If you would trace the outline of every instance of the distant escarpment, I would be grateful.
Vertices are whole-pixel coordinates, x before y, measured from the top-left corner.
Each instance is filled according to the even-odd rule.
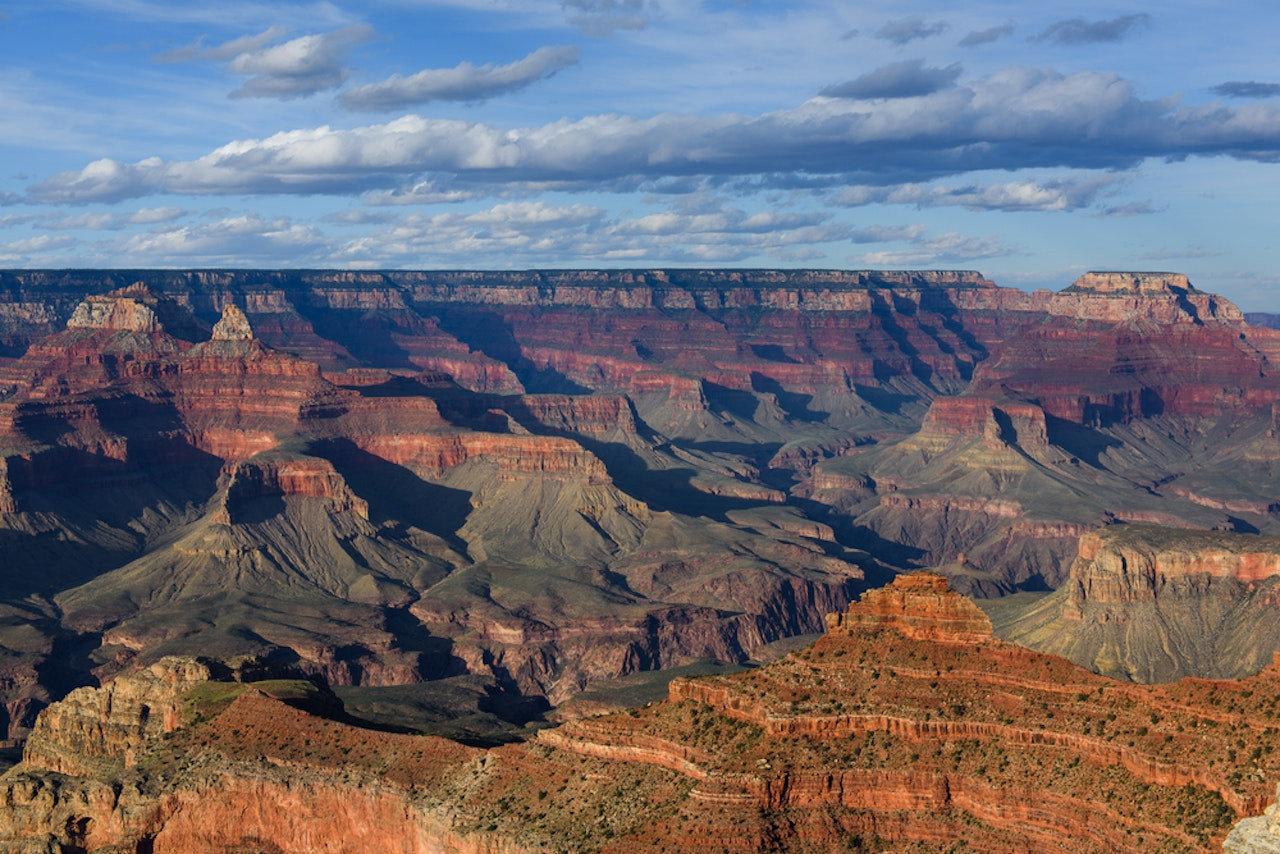
[[[1089,273],[1059,292],[1011,290],[971,271],[701,270],[518,271],[28,271],[0,273],[0,594],[0,691],[12,739],[21,739],[47,701],[175,652],[283,663],[342,687],[401,689],[474,677],[488,686],[483,702],[531,716],[599,681],[711,660],[740,664],[771,656],[779,639],[823,631],[825,615],[898,572],[936,567],[956,589],[987,597],[1063,586],[1083,532],[1122,521],[1280,536],[1280,332],[1248,325],[1235,307],[1174,273]]]
[[[1155,687],[1117,683],[1052,657],[992,639],[978,609],[934,575],[907,575],[849,608],[813,646],[740,675],[675,679],[668,700],[632,710],[572,721],[523,742],[480,750],[431,736],[386,733],[363,726],[314,683],[283,678],[201,681],[198,660],[168,658],[99,689],[83,689],[43,712],[23,762],[0,779],[0,843],[95,850],[341,850],[351,844],[408,851],[828,851],[833,849],[927,851],[955,843],[986,852],[1072,850],[1216,850],[1236,820],[1263,812],[1280,759],[1280,740],[1268,711],[1280,698],[1280,675],[1274,668],[1242,681],[1191,680]],[[105,748],[84,737],[89,725],[101,725]]]
[[[1271,663],[1272,656],[1280,651],[1280,621],[1276,609],[1280,588],[1280,539],[1252,535],[1165,528],[1141,524],[1111,526],[1083,535],[1066,585],[1023,612],[1005,615],[1000,632],[1003,637],[1068,658],[1107,675],[1144,682],[1168,681],[1189,675],[1211,678],[1234,678],[1254,673]]]

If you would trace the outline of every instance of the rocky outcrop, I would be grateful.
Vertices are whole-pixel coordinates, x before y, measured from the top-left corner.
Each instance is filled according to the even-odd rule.
[[[608,484],[610,480],[603,463],[574,440],[559,437],[472,433],[452,435],[383,435],[358,438],[362,448],[384,459],[419,470],[436,473],[459,466],[470,460],[494,465],[504,475],[533,474],[556,478],[584,480],[592,484]]]
[[[1277,800],[1267,807],[1262,815],[1243,819],[1235,825],[1223,843],[1223,854],[1278,854],[1280,850],[1280,817],[1277,806],[1280,801],[1280,791],[1277,791]]]
[[[354,494],[343,477],[335,471],[331,462],[317,458],[274,458],[263,456],[232,464],[225,475],[226,483],[224,497],[220,508],[214,515],[214,520],[226,524],[236,524],[241,508],[257,500],[274,496],[318,498],[325,500],[334,513],[352,513],[363,519],[368,519],[368,503]]]
[[[1065,292],[1070,293],[1090,293],[1112,295],[1138,294],[1143,295],[1180,295],[1195,291],[1186,275],[1166,272],[1088,272],[1079,277]]]
[[[68,329],[83,328],[148,333],[161,331],[159,320],[151,308],[129,297],[117,296],[89,297],[79,304],[67,322]]]
[[[1067,583],[1058,592],[1001,625],[1001,636],[1058,654],[1102,672],[1146,682],[1163,681],[1187,675],[1217,678],[1247,675],[1269,664],[1273,653],[1280,650],[1280,623],[1273,610],[1280,594],[1280,539],[1230,533],[1168,528],[1144,524],[1114,525],[1082,534]]]
[[[41,713],[24,749],[23,762],[29,767],[78,776],[91,776],[101,771],[104,763],[116,762],[132,767],[137,752],[146,741],[176,729],[180,725],[182,710],[181,697],[184,691],[211,678],[209,666],[193,659],[165,658],[138,673],[119,677],[103,688],[86,687],[77,689]]]
[[[1078,610],[1087,605],[1119,605],[1156,601],[1168,587],[1200,577],[1203,584],[1226,579],[1252,584],[1280,575],[1280,539],[1265,538],[1210,532],[1164,529],[1141,525],[1111,526],[1080,536],[1078,556],[1071,569],[1070,600]]]
[[[212,332],[212,341],[242,341],[251,340],[254,336],[248,320],[243,311],[233,304],[228,304],[223,310],[221,318],[214,326]]]
[[[973,644],[989,640],[992,633],[991,621],[968,598],[951,591],[945,577],[928,573],[914,573],[898,576],[890,586],[868,592],[844,614],[833,614],[828,617],[828,632],[859,632],[882,629],[892,630],[912,639],[943,643]]]

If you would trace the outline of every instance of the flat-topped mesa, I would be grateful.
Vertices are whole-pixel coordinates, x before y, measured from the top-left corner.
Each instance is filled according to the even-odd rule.
[[[254,339],[253,332],[245,313],[234,304],[227,304],[223,309],[221,318],[214,326],[212,332],[212,340],[219,341],[245,341]]]
[[[346,481],[327,459],[309,457],[291,458],[266,455],[236,462],[225,469],[226,494],[214,519],[223,524],[233,524],[239,521],[240,512],[253,501],[266,497],[294,497],[323,499],[334,512],[351,512],[363,519],[368,519],[368,503],[352,491]]]
[[[1167,587],[1192,585],[1199,589],[1206,588],[1210,580],[1221,579],[1253,584],[1280,574],[1280,538],[1222,532],[1174,529],[1142,524],[1129,524],[1108,527],[1081,535],[1078,555],[1070,570],[1070,602],[1077,616],[1086,605],[1117,604],[1155,601]]]
[[[77,305],[67,323],[68,330],[80,328],[151,333],[163,331],[159,318],[153,308],[144,301],[151,292],[143,285],[134,285],[105,295],[89,296]]]
[[[583,307],[629,310],[667,309],[684,310],[764,309],[768,310],[865,312],[873,309],[884,295],[893,294],[914,302],[926,301],[959,292],[998,292],[996,284],[973,271],[729,270],[583,271],[490,271],[387,274],[390,281],[411,290],[414,301],[427,304],[475,304],[520,307]]]
[[[891,629],[910,639],[948,644],[978,644],[990,640],[993,629],[990,619],[968,598],[951,590],[945,577],[931,573],[919,572],[896,576],[892,584],[880,589],[868,591],[843,614],[831,614],[826,617],[829,634],[852,634],[857,632]]]
[[[942,396],[934,399],[917,434],[911,440],[914,444],[940,448],[959,438],[981,438],[988,447],[996,448],[1014,445],[1025,447],[1044,447],[1048,445],[1048,437],[1045,412],[1039,405],[1022,401],[1003,399],[978,395],[959,395],[950,397]]]
[[[1197,292],[1185,274],[1166,272],[1090,271],[1079,277],[1064,293],[1077,292],[1123,295],[1177,295]]]

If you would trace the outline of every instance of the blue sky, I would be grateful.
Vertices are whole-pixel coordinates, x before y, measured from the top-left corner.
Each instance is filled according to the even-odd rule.
[[[1173,269],[1251,309],[1280,311],[1280,64],[1274,59],[1280,12],[1276,4],[1203,2],[1039,4],[1000,2],[755,2],[748,0],[390,0],[357,4],[238,0],[206,5],[153,0],[10,0],[0,18],[0,155],[0,266],[468,268],[722,266],[979,269],[1006,286],[1061,288],[1086,269]]]

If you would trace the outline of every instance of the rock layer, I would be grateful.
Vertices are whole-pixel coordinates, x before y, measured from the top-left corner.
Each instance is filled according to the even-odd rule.
[[[434,738],[378,732],[315,717],[276,698],[307,696],[315,686],[288,682],[187,682],[195,662],[172,661],[102,689],[86,689],[41,716],[42,745],[0,780],[0,841],[111,850],[342,850],[345,845],[409,851],[649,851],[694,849],[819,851],[842,847],[923,851],[954,843],[993,852],[1073,850],[1214,850],[1238,816],[1260,813],[1268,798],[1267,775],[1280,768],[1280,741],[1268,711],[1280,698],[1280,670],[1236,682],[1190,680],[1162,687],[1125,685],[991,638],[954,637],[956,612],[968,612],[937,577],[911,576],[849,610],[848,617],[810,648],[745,674],[674,680],[667,701],[640,709],[566,723],[529,741],[481,751]],[[84,712],[143,695],[110,713],[118,736],[111,756],[81,756]],[[180,710],[174,726],[156,726],[140,711],[154,701]],[[884,619],[888,600],[903,605]]]
[[[1164,528],[1141,524],[1115,525],[1081,535],[1077,556],[1064,587],[1023,613],[1004,615],[1000,635],[1063,656],[1111,675],[1147,682],[1165,681],[1188,675],[1228,678],[1250,674],[1269,664],[1273,654],[1280,651],[1280,622],[1274,616],[1280,582],[1280,539],[1227,533]]]

